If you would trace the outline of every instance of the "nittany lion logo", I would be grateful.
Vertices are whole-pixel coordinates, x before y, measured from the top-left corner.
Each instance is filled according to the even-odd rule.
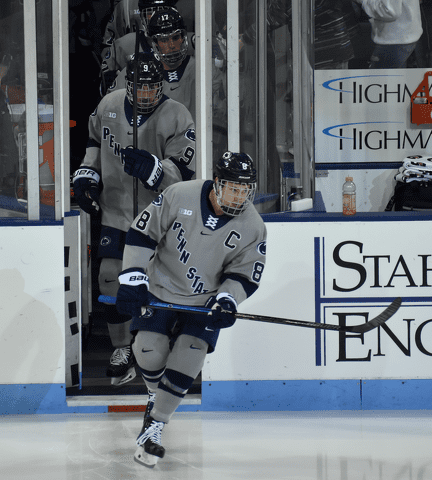
[[[100,243],[101,246],[108,246],[111,242],[111,238],[107,236],[105,236],[101,238]]]
[[[259,253],[264,256],[266,255],[266,241],[262,242],[257,245],[257,249],[258,253]]]
[[[189,129],[185,132],[184,136],[188,139],[195,142],[195,130],[193,129]]]
[[[156,207],[160,207],[162,206],[163,198],[163,194],[160,194],[156,199],[152,201],[152,204],[156,206]]]

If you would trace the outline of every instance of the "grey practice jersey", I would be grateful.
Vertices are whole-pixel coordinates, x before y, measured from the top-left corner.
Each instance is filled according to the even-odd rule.
[[[216,216],[209,206],[208,194],[213,185],[212,181],[196,180],[170,186],[142,212],[134,221],[127,235],[123,259],[123,269],[140,267],[144,269],[149,277],[149,291],[163,301],[185,305],[204,305],[210,296],[223,292],[230,293],[240,303],[253,293],[259,285],[265,265],[266,229],[264,222],[252,204],[238,217]]]
[[[127,232],[133,220],[133,177],[124,172],[120,150],[133,144],[132,108],[125,95],[125,90],[119,90],[103,98],[89,120],[89,140],[82,166],[91,167],[100,173],[103,186],[99,201],[102,212],[101,224]],[[147,205],[164,189],[173,183],[191,179],[195,170],[195,138],[194,125],[191,115],[183,105],[164,96],[158,107],[150,116],[138,115],[137,148],[146,150],[160,159],[163,166],[164,177],[158,191],[150,191],[138,182],[138,197],[139,212]]]
[[[135,51],[136,34],[135,32],[131,32],[122,37],[115,40],[109,49],[105,54],[103,58],[102,67],[102,72],[111,71],[117,72],[125,68],[129,59],[131,58]],[[144,34],[141,30],[140,32],[139,51],[142,52],[152,53],[153,51]]]
[[[115,6],[111,17],[107,24],[104,35],[103,44],[104,48],[102,52],[102,58],[104,58],[108,48],[112,45],[115,40],[124,36],[132,31],[135,31],[135,22],[138,21],[138,25],[141,27],[140,11],[138,7],[138,0],[123,0]]]
[[[196,65],[194,57],[188,55],[182,63],[182,65],[175,70],[164,70],[164,81],[163,92],[169,97],[185,105],[192,115],[194,122],[195,122],[196,103],[195,88],[195,71]],[[113,84],[108,88],[107,93],[110,93],[119,89],[126,88],[126,66],[117,76]]]

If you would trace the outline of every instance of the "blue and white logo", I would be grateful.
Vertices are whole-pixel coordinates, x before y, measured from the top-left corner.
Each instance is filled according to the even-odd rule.
[[[259,253],[264,256],[266,255],[266,241],[262,242],[257,245],[257,249],[258,253]]]

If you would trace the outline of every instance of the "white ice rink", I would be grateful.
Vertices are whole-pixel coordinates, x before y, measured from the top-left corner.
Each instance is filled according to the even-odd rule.
[[[44,415],[13,415],[0,417],[0,476],[1,480],[28,479],[61,480],[103,480],[158,479],[175,480],[286,479],[321,480],[432,480],[432,411],[307,412],[177,413],[163,431],[162,441],[167,453],[152,470],[134,462],[135,439],[142,425],[142,413],[74,414]]]

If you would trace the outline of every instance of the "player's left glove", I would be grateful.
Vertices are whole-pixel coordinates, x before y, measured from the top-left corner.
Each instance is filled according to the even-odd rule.
[[[121,314],[130,315],[134,317],[141,317],[141,307],[147,305],[148,301],[148,285],[149,287],[148,277],[142,268],[130,268],[121,272],[118,277],[120,285],[117,293],[116,302],[117,311]]]
[[[237,303],[232,295],[225,293],[220,293],[216,296],[213,296],[208,299],[205,306],[211,310],[208,315],[209,317],[209,321],[208,326],[216,329],[227,328],[233,326],[236,320],[235,315],[237,311]]]
[[[128,147],[120,149],[121,156],[124,163],[124,170],[126,173],[139,179],[147,189],[153,190],[157,190],[162,181],[164,174],[163,167],[161,161],[154,155],[145,150],[135,149],[132,147]]]

